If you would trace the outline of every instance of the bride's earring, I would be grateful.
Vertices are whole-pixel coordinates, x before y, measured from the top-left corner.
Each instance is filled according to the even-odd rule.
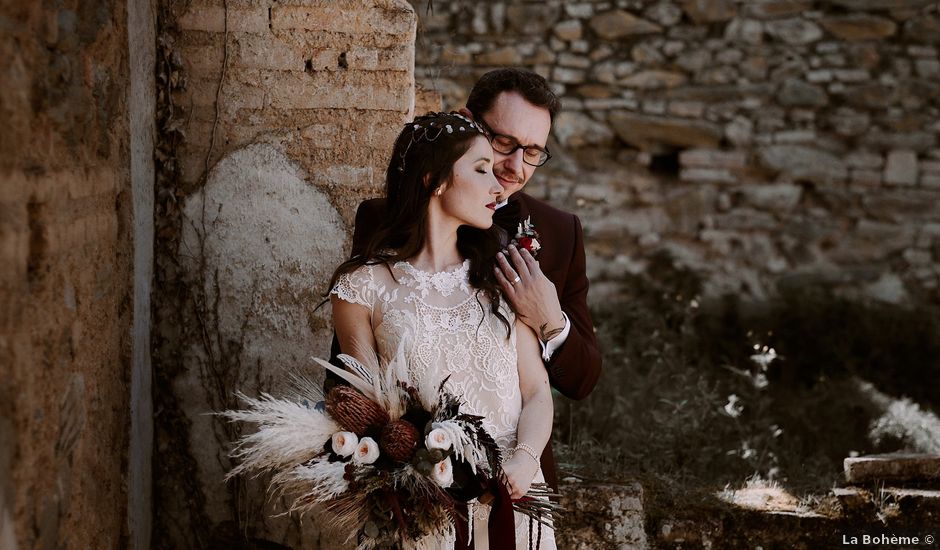
[[[443,187],[443,186],[437,188],[434,194],[439,197],[440,196],[442,195],[444,190]]]

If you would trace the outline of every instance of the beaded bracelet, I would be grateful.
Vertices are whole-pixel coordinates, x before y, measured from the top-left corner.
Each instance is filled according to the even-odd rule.
[[[521,450],[527,454],[531,457],[538,463],[540,462],[539,458],[536,452],[529,446],[523,443],[519,443],[515,448],[513,452]]]

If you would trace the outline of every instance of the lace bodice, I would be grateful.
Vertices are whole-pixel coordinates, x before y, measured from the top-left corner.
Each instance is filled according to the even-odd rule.
[[[433,273],[421,271],[407,262],[398,262],[389,268],[382,264],[362,267],[339,278],[331,293],[348,302],[365,306],[371,313],[371,324],[380,360],[390,361],[403,352],[413,382],[416,386],[435,389],[449,376],[445,388],[464,399],[463,411],[483,416],[485,427],[504,451],[515,447],[522,402],[518,373],[515,331],[508,337],[506,327],[491,311],[491,302],[469,285],[469,260],[454,269]],[[472,501],[470,513],[476,548],[488,548],[486,537],[489,506]],[[529,548],[530,520],[516,512],[516,549]],[[452,534],[439,540],[429,537],[421,540],[415,548],[435,550],[453,549],[454,538]],[[556,550],[553,531],[547,528],[542,532],[538,546],[543,550]],[[500,311],[511,324],[516,318],[504,301]],[[534,481],[543,482],[545,477],[539,469]]]
[[[391,360],[402,349],[413,381],[418,385],[436,387],[448,376],[447,390],[463,398],[466,411],[484,417],[487,428],[502,448],[513,448],[516,440],[516,430],[522,404],[518,377],[515,332],[507,338],[506,326],[490,310],[491,304],[483,294],[470,287],[468,279],[469,265],[469,259],[455,269],[434,273],[419,270],[407,262],[398,262],[389,268],[382,264],[362,267],[340,277],[331,292],[343,300],[369,307],[379,358],[385,361]],[[504,302],[500,311],[512,323],[515,317]]]

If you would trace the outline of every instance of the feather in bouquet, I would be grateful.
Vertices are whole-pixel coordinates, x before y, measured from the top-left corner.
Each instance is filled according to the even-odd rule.
[[[398,359],[383,367],[368,368],[350,356],[340,356],[348,371],[316,358],[316,362],[350,384],[333,387],[325,397],[318,383],[294,376],[294,395],[282,400],[263,393],[258,400],[239,394],[249,408],[220,413],[231,420],[257,423],[258,431],[239,440],[231,455],[240,461],[227,478],[244,473],[272,473],[271,494],[292,496],[289,512],[306,513],[320,506],[336,516],[338,526],[357,538],[359,550],[409,546],[426,536],[443,537],[452,534],[460,513],[457,505],[478,497],[485,492],[488,480],[501,470],[499,447],[483,426],[483,417],[460,412],[460,399],[444,390],[444,382],[433,388],[418,388],[410,382],[401,353]]]

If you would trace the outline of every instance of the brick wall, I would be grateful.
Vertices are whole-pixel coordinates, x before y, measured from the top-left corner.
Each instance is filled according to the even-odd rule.
[[[128,80],[126,14],[123,1],[83,2],[66,0],[46,9],[41,3],[6,3],[2,9],[0,43],[2,91],[0,101],[4,130],[0,134],[0,451],[0,545],[6,548],[127,548],[127,495],[125,485],[129,422],[128,393],[132,287],[131,209],[126,96]]]
[[[317,309],[333,269],[346,257],[355,208],[363,198],[379,194],[393,141],[414,106],[414,12],[405,1],[319,1],[229,0],[227,14],[221,0],[195,0],[165,15],[166,57],[178,56],[184,86],[169,96],[186,136],[167,165],[180,167],[157,193],[167,198],[158,215],[157,278],[160,289],[155,317],[156,424],[155,485],[155,548],[209,548],[240,540],[243,536],[303,548],[331,548],[316,522],[272,516],[284,510],[282,501],[265,501],[263,480],[221,481],[231,464],[225,454],[238,429],[204,413],[239,406],[234,390],[254,393],[282,383],[286,372],[310,372],[310,355],[326,356],[331,333],[329,307]]]
[[[413,0],[420,19],[415,68],[420,85],[441,91],[448,106],[461,106],[474,80],[487,69],[508,65],[526,66],[545,76],[563,100],[565,113],[555,122],[553,150],[558,155],[538,174],[529,189],[579,213],[585,223],[593,281],[616,280],[626,271],[643,271],[647,255],[665,249],[706,276],[708,294],[731,292],[760,299],[788,284],[820,285],[898,303],[937,298],[940,281],[940,147],[940,105],[936,91],[940,81],[940,6],[932,0],[865,1],[859,0],[634,0],[530,3],[438,1],[430,14],[422,1]]]
[[[413,99],[414,29],[414,15],[407,5],[391,1],[367,3],[353,1],[300,3],[248,1],[230,2],[226,75],[219,94],[219,84],[223,62],[224,13],[218,2],[194,1],[179,18],[178,51],[182,57],[188,81],[187,90],[176,99],[180,105],[192,106],[185,145],[181,154],[183,182],[192,184],[203,177],[217,106],[220,111],[210,167],[228,152],[271,134],[290,136],[289,153],[316,179],[315,184],[329,190],[342,189],[332,195],[345,217],[351,215],[360,198],[382,187],[387,156],[404,114],[412,111]]]

